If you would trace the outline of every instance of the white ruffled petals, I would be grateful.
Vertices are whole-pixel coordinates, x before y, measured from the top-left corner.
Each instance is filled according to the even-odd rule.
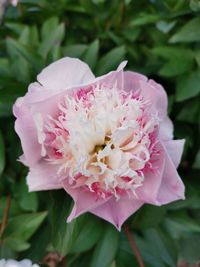
[[[47,160],[54,164],[59,164],[59,173],[66,173],[69,177],[69,181],[74,187],[85,186],[91,191],[102,197],[113,195],[118,199],[125,193],[135,193],[135,189],[142,185],[144,178],[143,171],[151,156],[151,146],[152,144],[151,135],[155,130],[158,124],[157,115],[148,117],[148,109],[144,109],[144,100],[119,90],[116,83],[111,89],[101,84],[84,89],[81,89],[72,96],[66,96],[62,103],[59,104],[60,114],[55,118],[49,118],[49,122],[45,127],[45,138],[42,126],[43,122],[38,114],[36,120],[36,124],[38,132],[38,139],[43,148],[42,154],[47,151]]]

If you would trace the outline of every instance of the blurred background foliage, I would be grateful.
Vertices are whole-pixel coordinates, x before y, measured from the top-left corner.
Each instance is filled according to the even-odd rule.
[[[10,5],[7,9],[3,24],[0,28],[0,184],[0,221],[1,225],[0,258],[29,258],[38,263],[44,264],[53,259],[64,266],[73,267],[128,267],[137,266],[136,260],[124,231],[118,233],[112,226],[100,219],[89,214],[83,215],[69,224],[64,223],[72,205],[72,199],[63,191],[29,193],[25,181],[27,169],[15,160],[21,155],[20,142],[13,129],[14,121],[12,114],[12,106],[16,98],[24,94],[29,83],[35,80],[38,72],[45,66],[63,56],[77,57],[87,62],[97,76],[114,69],[123,60],[128,59],[128,68],[145,74],[159,82],[165,87],[169,97],[169,113],[175,125],[175,138],[186,138],[185,150],[179,172],[186,185],[186,200],[159,207],[146,205],[127,220],[146,267],[176,267],[178,261],[184,260],[192,264],[200,259],[200,137],[200,0],[194,0],[106,0],[21,0],[16,7]],[[5,226],[6,210],[11,202],[7,222]]]

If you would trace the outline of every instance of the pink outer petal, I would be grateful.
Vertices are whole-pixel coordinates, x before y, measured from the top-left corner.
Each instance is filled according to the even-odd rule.
[[[21,144],[24,152],[23,163],[26,165],[33,165],[39,160],[40,156],[40,146],[37,141],[37,133],[35,128],[33,119],[30,112],[26,107],[20,108],[20,103],[18,103],[22,100],[20,98],[16,103],[13,108],[14,113],[17,118],[15,122],[15,130],[19,136],[21,140]]]
[[[170,117],[166,117],[160,124],[159,127],[159,138],[161,141],[164,140],[169,140],[173,139],[173,126],[172,121],[168,118]]]
[[[42,70],[42,71],[37,77],[38,81],[45,87],[51,90],[63,90],[67,88],[72,87],[76,85],[81,84],[88,82],[91,82],[95,77],[87,64],[78,59],[75,58],[65,57],[51,64]]]
[[[115,200],[117,199],[111,198],[110,200],[103,204],[95,208],[90,210],[90,212],[102,218],[111,223],[120,231],[121,227],[125,220],[139,209],[144,203],[145,202],[134,200],[135,199],[122,198],[118,201]]]
[[[159,203],[157,200],[158,191],[159,191],[162,180],[164,170],[165,166],[165,154],[163,150],[162,151],[161,149],[160,154],[156,159],[155,157],[154,162],[155,160],[154,164],[153,169],[154,167],[154,171],[151,171],[147,170],[144,174],[144,181],[142,186],[137,188],[136,191],[136,199],[150,204],[159,205]]]
[[[161,85],[152,80],[148,80],[145,76],[134,72],[128,71],[124,73],[124,90],[129,91],[135,91],[139,90],[144,99],[151,102],[152,106],[153,107],[157,110],[161,119],[165,118],[167,114],[167,96],[165,91]]]
[[[62,184],[67,193],[72,196],[73,199],[75,203],[70,215],[69,216],[67,220],[67,222],[71,222],[72,220],[80,215],[93,209],[103,204],[109,200],[109,198],[108,198],[105,200],[101,198],[97,199],[97,198],[96,194],[89,191],[87,191],[83,188],[74,188],[69,184],[67,179],[65,179]]]
[[[35,82],[29,85],[28,92],[25,96],[24,98],[24,102],[28,104],[33,104],[37,102],[41,102],[48,99],[52,97],[56,97],[72,93],[78,89],[86,87],[96,84],[101,83],[109,85],[112,87],[114,83],[117,83],[119,89],[123,89],[123,69],[126,63],[127,62],[122,62],[119,66],[116,71],[112,71],[105,75],[98,77],[99,78],[94,78],[90,81],[84,80],[81,84],[81,80],[79,84],[75,74],[75,78],[74,76],[75,81],[72,85],[63,87],[60,90],[58,86],[52,90],[50,86],[50,89],[45,82],[45,85]],[[53,63],[52,64],[52,65],[56,63],[57,62]]]
[[[173,140],[163,141],[163,144],[166,149],[166,150],[168,154],[172,160],[176,168],[177,168],[180,163],[183,152],[185,140],[183,139],[181,140]]]
[[[181,199],[185,199],[185,188],[183,183],[179,176],[173,163],[166,151],[165,166],[162,182],[160,188],[158,192],[157,200],[159,203],[159,205],[161,205],[169,203],[173,201]]]
[[[62,188],[62,183],[61,181],[62,179],[63,178],[58,175],[57,174],[57,166],[50,163],[44,160],[41,160],[41,161],[32,167],[29,172],[27,178],[27,182],[29,190],[30,191],[36,191],[45,190],[58,189]]]

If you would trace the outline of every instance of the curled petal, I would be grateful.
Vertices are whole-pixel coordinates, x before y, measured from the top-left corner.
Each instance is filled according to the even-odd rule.
[[[163,174],[163,178],[158,192],[157,200],[160,206],[161,205],[166,204],[176,200],[183,199],[185,199],[185,188],[183,183],[178,174],[174,165],[174,164],[166,152],[165,162],[165,166]]]
[[[42,71],[37,77],[38,80],[40,84],[41,84],[45,87],[51,90],[63,90],[77,85],[80,84],[93,81],[94,79],[95,78],[88,65],[78,59],[74,58],[65,57],[49,65],[49,66],[42,70]]]
[[[58,167],[45,161],[46,160],[41,160],[41,161],[32,167],[29,172],[27,178],[27,182],[29,190],[30,191],[36,191],[45,190],[58,189],[62,188],[62,183],[61,181],[62,179],[63,178],[57,175]]]
[[[160,189],[160,186],[162,182],[164,169],[165,169],[165,155],[163,150],[162,152],[155,160],[154,165],[154,170],[150,171],[147,171],[144,175],[145,178],[144,179],[143,185],[136,190],[136,199],[141,200],[146,203],[158,205],[156,204],[159,204],[157,200],[157,196]]]
[[[184,139],[180,140],[171,140],[163,142],[163,146],[164,146],[166,151],[172,160],[176,168],[177,168],[180,163],[183,152],[185,141]]]

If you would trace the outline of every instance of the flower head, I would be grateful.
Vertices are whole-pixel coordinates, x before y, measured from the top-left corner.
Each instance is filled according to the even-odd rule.
[[[74,198],[75,205],[69,217],[68,221],[87,211],[95,214],[111,222],[119,229],[124,221],[129,216],[145,203],[161,205],[184,197],[184,186],[176,171],[182,152],[184,140],[172,141],[172,124],[167,115],[167,99],[164,89],[158,84],[142,75],[132,72],[123,72],[124,62],[116,70],[96,79],[87,65],[79,60],[71,58],[64,58],[52,64],[41,72],[38,76],[38,82],[31,84],[28,93],[22,98],[18,99],[14,107],[14,113],[17,118],[15,128],[21,139],[24,154],[20,160],[30,168],[27,180],[30,190],[39,190],[63,188]]]

